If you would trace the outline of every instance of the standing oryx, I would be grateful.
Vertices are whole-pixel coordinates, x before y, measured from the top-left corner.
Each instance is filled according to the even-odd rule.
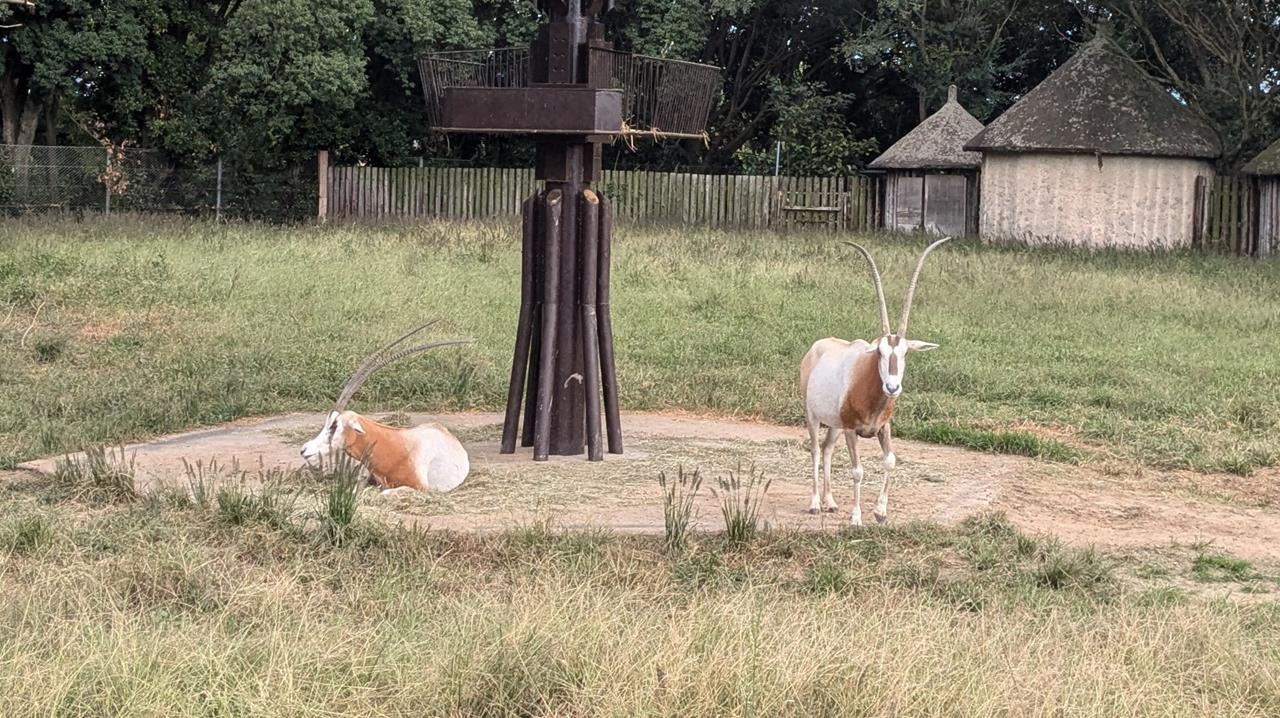
[[[810,512],[838,510],[831,491],[830,472],[831,460],[837,438],[843,431],[852,460],[855,482],[855,503],[851,517],[853,525],[861,525],[861,485],[864,474],[857,450],[857,437],[878,437],[883,452],[885,472],[874,514],[879,523],[886,521],[890,473],[897,462],[891,446],[890,423],[896,400],[902,393],[906,354],[911,351],[926,351],[936,348],[937,344],[907,339],[906,333],[915,288],[926,258],[932,250],[951,238],[945,237],[928,246],[920,256],[907,290],[897,333],[892,333],[879,272],[871,255],[860,245],[850,242],[867,260],[878,299],[881,335],[871,343],[859,339],[851,342],[835,338],[822,339],[814,343],[803,359],[801,366],[801,389],[804,397],[806,420],[812,443],[813,485]],[[820,453],[823,473],[822,504],[819,495],[819,467]],[[819,444],[819,429],[824,425],[828,427],[825,439]]]

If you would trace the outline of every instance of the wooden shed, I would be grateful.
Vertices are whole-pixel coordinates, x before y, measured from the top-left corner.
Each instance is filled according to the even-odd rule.
[[[1257,234],[1256,239],[1256,247],[1257,257],[1280,256],[1280,138],[1243,167],[1242,172],[1254,176],[1253,206],[1256,212],[1255,225]]]
[[[945,104],[870,163],[869,168],[884,171],[883,190],[883,227],[901,232],[921,230],[942,234],[959,235],[976,233],[978,222],[980,153],[965,150],[963,145],[983,129],[982,124],[961,106],[957,99],[956,87],[952,84]]]
[[[1193,244],[1197,177],[1213,178],[1213,160],[1221,154],[1219,140],[1210,126],[1148,75],[1101,28],[1094,39],[970,141],[965,149],[982,152],[980,232],[986,238],[1105,247],[1185,247]]]

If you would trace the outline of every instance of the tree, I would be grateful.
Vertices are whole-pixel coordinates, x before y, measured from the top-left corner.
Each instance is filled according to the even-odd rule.
[[[373,0],[249,0],[229,22],[223,32],[220,51],[210,67],[208,86],[198,94],[206,133],[221,154],[241,163],[261,167],[281,166],[289,161],[312,157],[316,148],[340,146],[351,141],[354,131],[352,118],[367,89],[365,48],[359,38],[374,17]]]
[[[1041,0],[879,0],[872,12],[863,16],[864,28],[845,37],[841,48],[848,62],[860,70],[886,72],[891,82],[909,89],[913,93],[914,124],[921,122],[946,99],[948,85],[957,84],[962,90],[968,109],[981,119],[988,119],[1009,106],[1015,99],[1038,83],[1069,54],[1070,38],[1079,36],[1081,17],[1063,3]]]
[[[759,142],[753,142],[739,150],[738,157],[744,171],[770,175],[775,169],[777,143],[781,143],[782,168],[786,174],[827,176],[851,174],[872,157],[877,148],[875,139],[854,139],[851,124],[845,121],[845,113],[851,101],[851,95],[828,92],[821,83],[801,81],[787,82],[774,80],[768,104],[776,119],[769,134]]]
[[[1137,45],[1139,57],[1155,77],[1170,86],[1185,102],[1214,126],[1224,144],[1223,167],[1231,170],[1238,167],[1276,138],[1280,117],[1280,4],[1274,0],[1120,0],[1106,4]]]
[[[516,28],[520,18],[528,18],[531,32],[534,16],[532,3],[522,0],[507,0],[479,8],[470,0],[375,0],[374,20],[364,28],[362,39],[368,61],[366,68],[368,93],[360,100],[364,111],[354,118],[357,125],[355,144],[349,149],[355,154],[386,164],[400,164],[412,154],[415,140],[420,146],[432,140],[427,135],[421,86],[416,59],[422,52],[490,47],[499,41],[498,23],[503,23],[503,29]]]
[[[62,96],[78,91],[92,91],[91,84],[83,89],[77,86],[78,81],[91,78],[95,64],[109,61],[113,55],[137,52],[140,31],[137,8],[127,0],[119,5],[100,8],[85,0],[53,0],[34,7],[23,5],[20,12],[10,14],[0,30],[0,140],[7,144],[32,145],[42,113],[52,117],[57,103]]]
[[[799,92],[811,87],[822,93],[840,90],[826,83],[838,60],[834,48],[852,18],[856,19],[875,0],[712,0],[706,3],[689,0],[632,0],[618,5],[617,43],[623,48],[654,55],[710,63],[723,68],[723,90],[709,120],[710,145],[702,161],[711,167],[731,164],[742,149],[766,135],[778,118],[778,83],[796,85]],[[690,156],[698,147],[698,143],[684,143]]]

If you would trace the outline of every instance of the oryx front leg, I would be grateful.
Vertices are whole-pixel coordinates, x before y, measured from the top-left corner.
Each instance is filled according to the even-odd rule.
[[[892,450],[890,428],[890,424],[885,424],[878,433],[878,437],[883,454],[884,474],[878,499],[873,513],[877,522],[882,524],[887,521],[888,491],[892,472],[896,465],[896,457]]]
[[[831,486],[831,465],[835,447],[840,431],[833,427],[829,427],[822,447],[823,451],[823,511],[830,512],[837,511],[838,507],[834,499]]]
[[[854,505],[851,515],[851,525],[862,526],[861,505],[860,495],[864,472],[858,453],[857,444],[857,436],[855,432],[847,429],[844,433],[851,460],[855,485],[855,492]]]
[[[817,514],[820,510],[820,491],[819,486],[822,445],[819,441],[820,423],[811,417],[806,416],[811,442],[812,472],[812,485],[811,502],[808,513]]]

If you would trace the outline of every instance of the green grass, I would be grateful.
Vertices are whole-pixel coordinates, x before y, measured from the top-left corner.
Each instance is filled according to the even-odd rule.
[[[1113,558],[1020,534],[998,515],[979,516],[952,530],[922,523],[821,534],[763,531],[742,544],[723,536],[694,535],[687,551],[669,552],[663,538],[562,532],[542,522],[494,535],[460,535],[385,525],[355,516],[339,545],[323,514],[328,487],[269,486],[251,497],[255,506],[298,506],[281,521],[229,521],[218,502],[149,498],[125,504],[91,504],[31,481],[0,486],[0,617],[0,687],[6,718],[46,715],[682,715],[1274,715],[1280,712],[1280,612],[1275,604],[1208,600],[1164,583],[1127,587]]]
[[[0,399],[0,466],[93,445],[287,410],[324,409],[363,353],[426,316],[443,319],[438,334],[474,336],[478,343],[417,358],[371,379],[355,405],[390,410],[498,409],[503,401],[517,306],[519,261],[515,222],[497,224],[281,228],[122,218],[105,221],[7,221],[0,235],[0,364],[6,372]],[[1103,455],[1152,465],[1247,473],[1280,461],[1280,313],[1280,264],[1221,257],[1073,252],[957,243],[930,257],[913,314],[913,336],[940,343],[939,351],[912,356],[894,425],[896,435],[1064,461]],[[616,238],[613,305],[623,406],[633,410],[685,409],[799,423],[803,414],[795,383],[799,360],[813,339],[831,335],[868,337],[877,324],[870,285],[861,259],[831,236],[717,232],[691,228],[652,230],[623,227]],[[919,239],[864,237],[882,266],[894,315]]]
[[[1226,582],[1248,582],[1261,577],[1249,561],[1221,554],[1200,554],[1194,560],[1192,566],[1192,576],[1198,581],[1207,583]]]

